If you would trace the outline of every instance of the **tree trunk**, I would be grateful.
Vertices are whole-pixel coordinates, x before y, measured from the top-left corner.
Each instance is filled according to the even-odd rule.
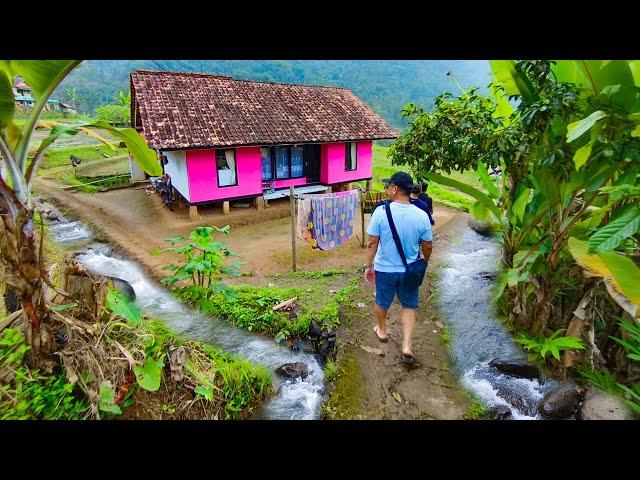
[[[33,217],[33,211],[26,208],[22,205],[17,205],[17,208],[10,208],[5,198],[0,195],[0,215],[2,219],[0,223],[0,250],[5,274],[4,279],[7,291],[12,293],[22,309],[28,322],[26,332],[28,342],[37,354],[42,344],[41,327],[48,319],[48,312],[45,302],[42,276],[37,248],[36,233]]]

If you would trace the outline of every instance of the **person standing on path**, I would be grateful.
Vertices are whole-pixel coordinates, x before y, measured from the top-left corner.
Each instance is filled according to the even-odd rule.
[[[429,183],[423,182],[420,184],[416,184],[416,187],[420,186],[420,191],[417,192],[418,195],[417,198],[423,201],[427,206],[430,214],[433,216],[433,201],[431,197],[427,194],[428,184]]]
[[[391,202],[381,208],[376,208],[372,215],[367,231],[370,237],[366,252],[365,279],[366,283],[376,285],[376,312],[378,323],[374,331],[380,342],[387,342],[386,316],[390,305],[396,294],[402,306],[401,324],[403,333],[402,354],[404,363],[413,363],[413,352],[411,346],[411,337],[416,318],[416,310],[419,305],[419,285],[409,286],[403,282],[407,268],[398,250],[387,215],[387,206],[392,217],[406,261],[410,264],[416,261],[422,251],[424,261],[428,262],[432,249],[432,232],[428,214],[410,202],[410,195],[413,185],[411,176],[403,172],[397,172],[389,179],[384,180],[386,192]]]

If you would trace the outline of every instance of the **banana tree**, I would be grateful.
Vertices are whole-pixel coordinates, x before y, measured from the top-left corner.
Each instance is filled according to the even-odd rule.
[[[49,321],[49,312],[43,294],[44,282],[52,286],[44,268],[42,240],[38,249],[37,234],[34,224],[34,210],[31,197],[32,186],[45,149],[63,134],[75,134],[83,129],[94,128],[106,130],[126,144],[133,158],[145,172],[151,175],[161,175],[161,168],[153,150],[149,149],[143,137],[130,128],[116,129],[102,121],[88,121],[56,126],[41,143],[32,158],[28,158],[29,147],[32,135],[41,113],[49,98],[59,84],[80,62],[75,60],[37,61],[11,60],[1,60],[0,65],[0,155],[6,177],[0,175],[0,249],[5,275],[5,287],[13,291],[27,320],[27,338],[37,352],[41,345],[41,327]],[[36,102],[23,127],[19,128],[13,120],[15,106],[11,80],[20,75],[33,90]]]

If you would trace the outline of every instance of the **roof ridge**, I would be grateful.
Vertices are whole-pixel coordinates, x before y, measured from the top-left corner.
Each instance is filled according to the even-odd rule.
[[[221,78],[229,79],[234,81],[241,82],[255,83],[279,85],[301,86],[305,87],[333,89],[344,90],[350,92],[352,91],[346,87],[323,85],[314,85],[298,83],[269,81],[260,80],[242,79],[227,75],[209,73],[195,72],[184,72],[138,69],[130,74],[139,73],[149,73],[165,75],[180,75],[204,77]]]

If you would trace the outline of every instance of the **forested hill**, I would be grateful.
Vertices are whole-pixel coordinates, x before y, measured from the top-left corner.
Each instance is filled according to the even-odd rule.
[[[323,85],[339,86],[348,88],[361,98],[394,127],[402,128],[401,110],[406,103],[411,102],[431,109],[433,98],[444,91],[460,93],[454,78],[464,87],[475,85],[485,90],[491,80],[488,61],[443,60],[433,61],[384,61],[380,60],[350,61],[337,60],[327,61],[312,60],[308,61],[209,61],[195,60],[129,61],[95,60],[84,62],[72,72],[56,92],[56,97],[67,100],[64,90],[70,87],[77,87],[76,105],[81,113],[93,114],[96,107],[108,103],[118,103],[114,97],[121,90],[129,90],[129,72],[139,69],[198,72],[223,74],[243,79]],[[452,71],[454,76],[447,76],[447,71]]]

